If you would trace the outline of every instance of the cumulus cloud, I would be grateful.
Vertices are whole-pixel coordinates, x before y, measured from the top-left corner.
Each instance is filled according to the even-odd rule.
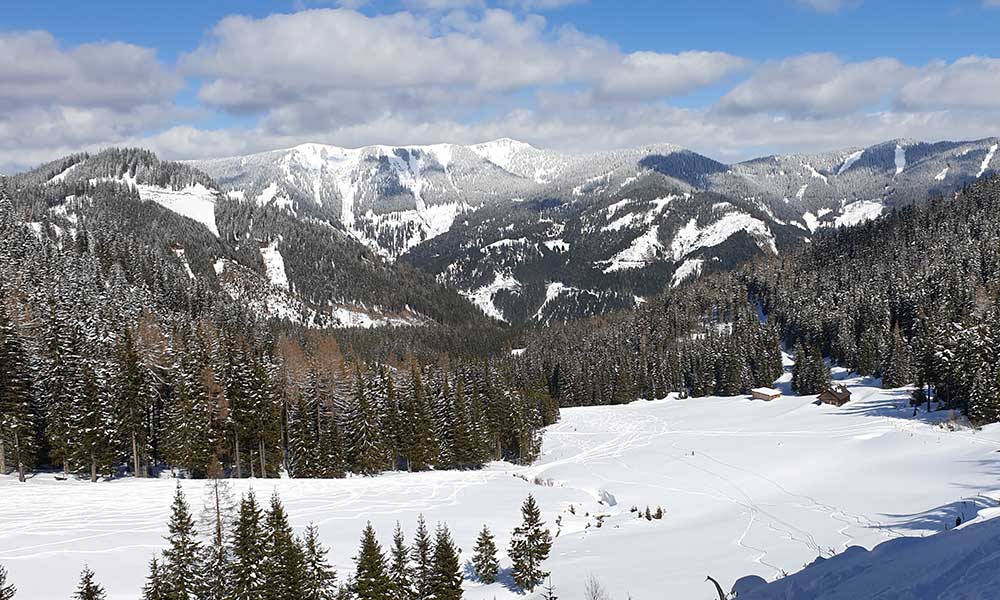
[[[810,54],[761,65],[751,78],[732,89],[718,102],[717,107],[722,112],[744,114],[767,112],[809,117],[842,115],[877,105],[902,85],[911,70],[895,59],[883,58],[854,63],[845,63],[833,54]]]
[[[609,41],[519,10],[567,4],[565,0],[509,0],[510,10],[487,8],[477,0],[402,0],[413,10],[376,15],[329,8],[258,18],[235,16],[223,19],[172,68],[159,64],[153,50],[115,42],[64,47],[44,31],[0,34],[0,167],[25,167],[75,151],[125,144],[148,147],[172,160],[250,153],[314,141],[350,146],[374,144],[471,143],[501,137],[518,138],[539,146],[575,152],[671,141],[728,162],[774,152],[814,151],[907,137],[929,140],[979,138],[997,134],[1000,110],[1000,59],[970,56],[950,62],[907,65],[892,57],[851,62],[832,54],[808,54],[758,62],[707,48],[673,53],[645,51],[625,52]],[[174,100],[183,83],[177,72],[198,82],[199,107],[181,110]],[[205,116],[237,115],[239,126],[204,129],[195,125]],[[680,107],[677,98],[708,88],[700,105]]]
[[[163,69],[158,63],[152,50],[120,42],[85,44],[66,50],[61,49],[52,34],[41,31],[0,34],[0,109],[11,110],[48,104],[79,107],[101,107],[121,109],[134,105],[167,100],[175,94],[181,85],[179,78]]]
[[[85,148],[107,143],[163,126],[168,126],[189,113],[174,106],[171,100],[183,84],[180,78],[159,64],[153,50],[119,42],[95,43],[62,48],[51,34],[41,31],[0,33],[0,165],[25,166]]]
[[[668,54],[642,51],[629,54],[623,58],[620,65],[604,74],[597,83],[596,91],[601,97],[647,99],[668,97],[684,93],[714,84],[725,77],[744,68],[748,64],[745,59],[721,52],[703,52],[693,51],[676,54]]]
[[[1000,59],[972,56],[968,56],[957,60],[951,64],[939,61],[934,62],[919,70],[917,74],[903,86],[897,99],[898,106],[910,110],[935,109],[1000,109]]]
[[[644,52],[626,54],[602,38],[586,35],[570,27],[552,28],[541,15],[518,16],[506,10],[490,9],[479,13],[453,12],[437,20],[408,12],[371,16],[344,9],[326,9],[262,18],[228,17],[214,28],[205,44],[182,58],[182,68],[206,81],[199,93],[203,102],[233,113],[265,113],[267,122],[286,129],[295,122],[312,123],[317,112],[355,123],[381,115],[423,112],[435,107],[446,114],[464,111],[481,114],[496,104],[503,106],[507,95],[574,85],[603,98],[644,99],[682,94],[710,85],[744,65],[743,59],[720,52],[687,52],[679,54]]]

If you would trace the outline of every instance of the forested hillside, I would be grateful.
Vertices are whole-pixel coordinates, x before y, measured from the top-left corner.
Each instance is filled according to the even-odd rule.
[[[520,359],[526,371],[547,379],[550,391],[563,406],[625,402],[638,398],[662,397],[666,392],[732,394],[770,381],[780,369],[779,342],[803,358],[825,356],[862,374],[880,376],[887,387],[916,383],[915,402],[934,401],[934,406],[960,409],[978,423],[1000,421],[1000,364],[994,341],[1000,333],[998,283],[1000,271],[1000,177],[973,183],[957,194],[899,208],[873,222],[826,232],[780,257],[763,258],[733,272],[714,275],[671,291],[631,313],[530,332]]]
[[[370,474],[392,469],[473,468],[495,458],[528,462],[537,452],[537,429],[557,418],[557,410],[541,388],[520,386],[502,363],[405,360],[392,365],[373,363],[340,348],[331,334],[260,316],[211,281],[190,273],[209,257],[177,252],[177,241],[197,240],[237,262],[241,256],[196,223],[137,197],[128,187],[113,183],[92,185],[53,205],[45,190],[18,181],[11,194],[21,197],[16,209],[3,185],[0,192],[0,472],[15,468],[22,477],[33,468],[53,468],[95,479],[125,473],[149,477],[166,468],[190,477],[217,475],[272,477],[283,471],[297,477],[343,476],[347,472]],[[86,207],[56,224],[45,217],[68,209],[67,202]],[[173,245],[150,240],[171,230]]]

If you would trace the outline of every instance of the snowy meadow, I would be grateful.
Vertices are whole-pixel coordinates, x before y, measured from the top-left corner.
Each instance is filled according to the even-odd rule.
[[[874,379],[853,378],[835,369],[835,376],[853,392],[852,401],[840,408],[815,404],[815,397],[786,396],[772,402],[752,401],[746,396],[639,401],[628,405],[564,409],[561,421],[545,430],[542,457],[529,467],[494,462],[482,471],[402,473],[334,480],[233,480],[237,495],[253,488],[261,499],[277,490],[297,531],[314,522],[341,577],[351,574],[362,528],[370,520],[387,549],[397,520],[410,538],[421,513],[431,525],[447,522],[466,562],[483,525],[491,527],[501,551],[501,581],[487,586],[466,578],[466,598],[477,600],[523,597],[510,585],[506,549],[512,529],[520,523],[520,504],[533,493],[556,540],[545,566],[560,598],[581,598],[589,575],[599,578],[613,598],[713,597],[707,574],[728,588],[739,578],[753,573],[771,581],[797,571],[819,556],[830,557],[855,544],[869,548],[893,538],[934,534],[975,517],[978,510],[994,506],[1000,425],[977,430],[953,424],[946,412],[912,414],[907,390],[881,390]],[[175,480],[60,481],[43,473],[20,485],[14,476],[0,477],[0,558],[23,600],[69,597],[84,564],[90,565],[112,599],[138,598],[150,559],[162,546]],[[182,480],[181,485],[195,510],[200,510],[205,481]],[[646,519],[645,507],[664,509],[663,519]]]

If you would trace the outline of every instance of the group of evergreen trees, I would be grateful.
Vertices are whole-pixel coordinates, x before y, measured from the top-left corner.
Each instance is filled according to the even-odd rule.
[[[515,360],[514,371],[525,380],[544,379],[551,396],[562,406],[623,403],[640,398],[664,397],[667,393],[732,395],[772,382],[781,372],[781,346],[796,353],[793,388],[804,395],[822,392],[831,379],[824,359],[868,376],[881,377],[886,388],[915,384],[914,403],[960,410],[977,423],[1000,422],[1000,356],[995,345],[1000,330],[1000,178],[978,180],[951,199],[934,199],[893,210],[880,219],[858,226],[820,231],[811,243],[790,248],[780,256],[765,257],[734,271],[710,275],[667,292],[633,312],[526,332],[524,342],[528,349]]]
[[[79,229],[72,245],[39,235],[16,221],[9,202],[0,198],[0,473],[16,470],[23,479],[32,468],[54,468],[93,479],[127,473],[145,477],[167,467],[187,476],[274,477],[283,471],[295,477],[341,477],[348,473],[372,474],[391,469],[476,468],[493,459],[529,462],[538,450],[540,428],[556,419],[559,410],[542,385],[522,384],[505,361],[454,361],[445,356],[419,364],[414,357],[389,366],[342,354],[332,332],[308,331],[260,321],[237,305],[179,272],[152,249],[120,246],[121,238]]]
[[[383,549],[370,522],[363,531],[353,574],[341,582],[327,558],[328,550],[319,540],[318,528],[309,524],[302,536],[295,536],[280,498],[275,492],[268,507],[261,507],[252,490],[235,503],[227,480],[214,479],[205,486],[204,509],[197,520],[179,484],[175,492],[168,524],[167,547],[151,561],[141,600],[461,600],[463,577],[461,551],[455,544],[447,525],[439,524],[432,536],[422,515],[418,519],[412,545],[408,546],[398,521],[388,556]],[[550,552],[552,541],[533,496],[529,495],[521,508],[523,523],[514,530],[508,554],[512,562],[511,579],[519,589],[531,592],[550,575],[540,569]],[[498,580],[499,563],[493,535],[485,526],[478,539],[471,563],[479,580],[488,584]],[[74,600],[102,600],[106,597],[93,572],[85,565]],[[6,571],[0,565],[0,600],[13,600],[17,589],[6,583]]]

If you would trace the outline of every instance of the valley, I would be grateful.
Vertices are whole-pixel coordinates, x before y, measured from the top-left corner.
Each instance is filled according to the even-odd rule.
[[[834,378],[848,386],[853,400],[842,407],[816,406],[813,398],[790,395],[786,376],[777,383],[786,395],[772,402],[751,401],[746,397],[670,398],[621,406],[566,408],[560,422],[544,430],[542,455],[531,467],[492,462],[483,471],[402,473],[334,480],[233,480],[237,494],[252,488],[261,498],[278,491],[297,531],[315,522],[341,576],[351,573],[360,529],[370,520],[385,547],[397,520],[410,537],[419,513],[432,524],[446,521],[468,561],[477,531],[487,523],[496,534],[502,558],[523,497],[533,493],[556,540],[545,566],[560,597],[580,598],[589,575],[599,578],[614,599],[660,598],[664,588],[681,597],[713,597],[709,574],[729,589],[741,576],[758,575],[769,582],[795,572],[816,558],[840,554],[853,545],[869,548],[890,539],[931,535],[954,528],[956,516],[967,522],[981,511],[994,515],[1000,493],[994,477],[1000,432],[995,424],[979,430],[950,425],[948,412],[912,415],[907,389],[881,390],[877,381],[835,369]],[[74,585],[72,578],[50,577],[48,573],[75,573],[86,563],[106,582],[110,600],[134,598],[144,582],[147,561],[162,546],[174,480],[108,482],[59,481],[40,473],[21,487],[14,476],[0,476],[0,504],[6,506],[0,528],[0,557],[24,599],[66,597]],[[500,583],[484,586],[472,578],[465,583],[465,598],[482,600],[524,597]],[[201,509],[204,481],[180,481],[197,514]],[[641,514],[647,506],[664,508],[664,519],[648,521]]]

